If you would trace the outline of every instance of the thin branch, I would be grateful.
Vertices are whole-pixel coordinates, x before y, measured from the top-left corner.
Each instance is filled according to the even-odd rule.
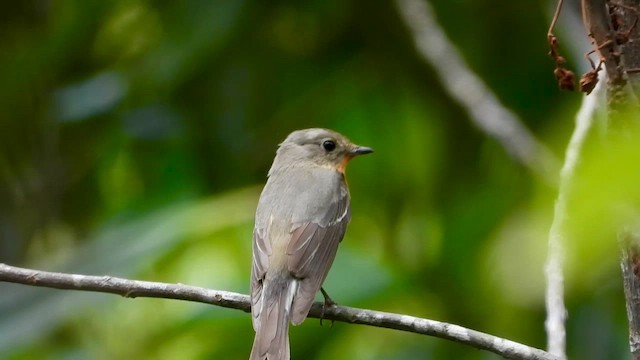
[[[434,68],[444,87],[452,98],[456,99],[463,107],[476,127],[499,142],[513,158],[527,167],[548,183],[553,185],[557,184],[557,172],[559,168],[559,162],[553,155],[522,123],[514,113],[505,107],[482,80],[465,63],[461,55],[438,24],[428,3],[423,0],[396,0],[396,5],[403,20],[411,32],[417,49],[422,58]]]
[[[231,292],[214,290],[180,284],[174,284],[133,280],[107,276],[94,276],[42,271],[16,267],[0,263],[0,281],[42,287],[71,290],[78,290],[116,294],[129,298],[141,297],[174,299],[205,303],[224,307],[238,309],[249,313],[250,307],[248,296]]]
[[[108,276],[92,276],[41,271],[16,267],[0,263],[0,281],[43,287],[100,292],[116,294],[131,298],[140,297],[165,298],[205,303],[250,312],[250,301],[247,295],[178,284],[172,284],[124,279]],[[560,359],[542,350],[456,325],[404,315],[340,306],[333,306],[324,310],[324,319],[398,330],[437,337],[468,345],[478,349],[487,350],[508,359],[529,360],[558,360]],[[315,303],[310,312],[309,317],[320,318],[323,312],[322,303]]]
[[[564,232],[568,211],[567,207],[568,197],[574,176],[575,169],[579,161],[583,146],[589,130],[592,126],[595,112],[598,106],[598,99],[601,93],[602,82],[598,82],[591,96],[585,96],[581,107],[576,116],[576,125],[566,151],[565,161],[561,171],[559,190],[554,209],[554,216],[548,239],[548,256],[545,271],[547,281],[546,296],[547,317],[545,323],[547,335],[547,350],[562,359],[566,359],[566,335],[565,322],[567,314],[564,302],[564,278],[563,274],[564,260]]]
[[[553,34],[553,29],[554,29],[560,14],[563,4],[563,0],[558,0],[555,12],[552,19],[550,26],[548,30],[547,36],[549,36]]]

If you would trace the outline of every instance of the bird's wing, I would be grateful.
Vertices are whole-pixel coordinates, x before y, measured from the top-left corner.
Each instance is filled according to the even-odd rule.
[[[349,197],[345,190],[345,194],[329,206],[330,221],[323,225],[316,222],[307,222],[295,228],[292,232],[287,250],[288,258],[288,268],[292,275],[300,281],[293,302],[291,320],[294,325],[300,324],[306,317],[318,291],[326,277],[335,257],[338,246],[344,235],[350,218]]]
[[[268,266],[268,259],[272,252],[271,245],[267,237],[267,233],[266,229],[255,227],[253,234],[253,252],[252,261],[251,284],[251,306],[254,329],[257,331],[258,322],[257,322],[262,306],[262,300],[263,282]]]

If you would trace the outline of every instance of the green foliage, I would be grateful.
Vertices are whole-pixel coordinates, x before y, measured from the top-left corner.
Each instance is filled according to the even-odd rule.
[[[618,239],[618,233],[623,229],[639,231],[633,226],[640,202],[640,173],[636,170],[640,159],[640,147],[635,139],[638,131],[630,129],[628,133],[622,134],[615,133],[606,139],[595,142],[586,153],[579,168],[579,176],[575,187],[571,193],[571,207],[569,212],[571,216],[567,223],[568,242],[567,274],[570,284],[577,286],[579,290],[590,291],[592,284],[616,275],[619,261],[619,244],[611,239]]]
[[[335,1],[279,2],[190,0],[186,1],[65,1],[18,1],[4,5],[0,20],[0,262],[52,270],[181,283],[248,293],[253,210],[277,145],[291,130],[309,127],[330,127],[377,151],[350,164],[348,173],[354,217],[325,286],[340,304],[408,314],[454,323],[544,348],[544,262],[555,193],[510,157],[497,143],[475,129],[456,103],[444,93],[431,68],[419,58],[392,2]],[[126,299],[113,296],[0,284],[0,357],[10,359],[247,359],[253,336],[249,315],[238,311],[163,299]],[[594,145],[578,170],[581,181],[570,195],[567,254],[570,353],[581,359],[622,358],[626,351],[626,326],[614,228],[634,210],[612,207],[612,199],[639,201],[636,145],[620,139],[614,152]],[[557,92],[544,44],[547,2],[433,1],[441,22],[469,63],[507,105],[520,115],[537,136],[560,154],[568,138],[578,97]],[[294,359],[489,359],[491,355],[446,341],[381,329],[337,323],[330,329],[310,320],[290,331]]]

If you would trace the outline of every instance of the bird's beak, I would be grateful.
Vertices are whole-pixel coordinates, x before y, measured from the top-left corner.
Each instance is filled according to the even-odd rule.
[[[350,155],[353,156],[368,154],[374,152],[374,150],[368,147],[359,146],[355,146],[350,152]]]
[[[342,161],[338,167],[337,170],[342,173],[344,174],[347,164],[353,157],[360,155],[368,154],[373,152],[373,149],[366,147],[361,146],[353,145],[346,155],[344,156]]]

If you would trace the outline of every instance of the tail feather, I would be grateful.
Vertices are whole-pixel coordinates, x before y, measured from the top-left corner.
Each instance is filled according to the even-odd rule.
[[[261,302],[263,307],[259,313],[258,318],[253,320],[258,324],[251,354],[249,360],[290,360],[289,336],[288,331],[292,301],[297,287],[297,281],[291,281],[282,286],[272,286],[276,284],[265,283],[262,294],[263,298]]]

